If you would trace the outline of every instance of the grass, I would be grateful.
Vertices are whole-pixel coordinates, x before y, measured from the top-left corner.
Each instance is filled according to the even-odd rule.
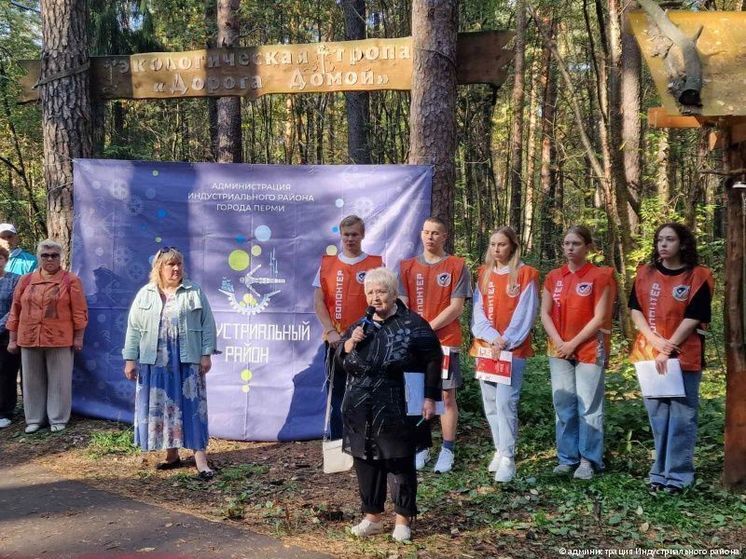
[[[696,455],[697,479],[693,489],[680,495],[648,494],[645,483],[653,447],[649,426],[632,367],[626,362],[611,367],[606,376],[606,472],[586,483],[550,473],[555,464],[554,421],[547,358],[535,356],[527,365],[521,397],[516,479],[508,484],[495,484],[486,469],[493,452],[489,430],[482,413],[480,390],[469,371],[470,359],[463,362],[466,383],[459,393],[460,417],[456,467],[450,474],[437,475],[429,471],[421,472],[418,494],[419,515],[413,545],[397,546],[384,537],[356,541],[344,531],[359,517],[359,504],[348,477],[345,482],[349,496],[341,500],[334,495],[341,478],[286,470],[277,462],[233,462],[220,469],[214,481],[207,484],[196,481],[192,469],[164,477],[149,469],[136,473],[143,483],[166,487],[162,494],[171,495],[170,487],[186,493],[204,509],[279,537],[305,535],[319,543],[319,550],[344,550],[347,555],[371,557],[444,557],[559,556],[560,549],[666,549],[690,547],[694,549],[741,548],[746,530],[746,495],[728,492],[718,483],[722,467],[725,379],[722,370],[706,369],[702,382]],[[132,427],[117,425],[109,429],[93,428],[83,453],[92,462],[108,455],[133,455]],[[288,456],[300,451],[307,462],[310,442],[285,447]],[[21,440],[34,445],[61,439],[48,434]]]
[[[111,455],[127,455],[137,453],[138,449],[133,443],[133,432],[132,427],[122,425],[121,427],[117,428],[99,431],[94,431],[91,435],[87,449],[87,453],[90,458],[97,459]]]
[[[495,534],[518,531],[570,548],[588,548],[595,538],[603,546],[677,547],[711,548],[728,539],[728,530],[746,526],[746,496],[727,492],[720,486],[719,477],[722,461],[724,414],[724,378],[722,372],[711,369],[705,372],[701,393],[699,438],[696,451],[697,481],[693,489],[678,496],[647,493],[645,481],[653,446],[645,410],[639,397],[633,368],[626,364],[611,370],[607,375],[607,403],[605,420],[607,471],[587,483],[553,475],[551,470],[555,463],[554,446],[554,416],[546,357],[535,357],[527,365],[520,407],[521,426],[518,443],[518,476],[512,483],[494,487],[486,471],[491,452],[489,433],[483,428],[483,436],[461,437],[457,453],[459,466],[452,475],[440,476],[426,474],[418,492],[419,502],[424,510],[447,519],[462,533],[486,528]],[[479,389],[468,384],[460,395],[460,401],[469,407]],[[482,418],[460,430],[476,432],[484,422]]]

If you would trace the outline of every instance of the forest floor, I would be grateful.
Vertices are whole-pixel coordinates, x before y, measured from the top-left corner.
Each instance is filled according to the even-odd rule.
[[[486,468],[492,454],[489,433],[479,410],[478,390],[470,386],[460,396],[462,414],[455,469],[440,476],[427,469],[419,475],[418,509],[412,544],[395,544],[386,534],[359,541],[346,530],[359,519],[359,502],[354,472],[326,475],[321,472],[321,442],[261,443],[210,440],[209,457],[218,474],[210,483],[196,481],[193,461],[184,469],[163,472],[153,469],[163,453],[139,453],[132,445],[132,429],[127,425],[75,417],[64,432],[24,435],[21,422],[0,431],[0,454],[4,466],[36,465],[61,477],[159,507],[184,512],[277,538],[283,543],[340,557],[426,558],[488,558],[586,556],[636,556],[738,556],[746,552],[746,494],[728,492],[719,485],[719,473],[722,466],[723,374],[711,370],[703,383],[697,458],[698,478],[694,488],[680,495],[649,494],[644,483],[651,445],[644,412],[628,368],[607,375],[607,471],[586,483],[554,475],[553,416],[545,360],[537,357],[528,367],[522,398],[517,479],[508,484],[494,485]]]

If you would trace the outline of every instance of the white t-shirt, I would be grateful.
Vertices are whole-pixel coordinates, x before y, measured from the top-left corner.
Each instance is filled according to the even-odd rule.
[[[355,257],[351,258],[344,255],[344,253],[340,253],[336,256],[341,262],[347,265],[353,265],[358,263],[364,260],[368,256],[366,252],[361,252],[361,254]],[[320,279],[320,266],[319,266],[312,284],[313,288],[321,288]]]

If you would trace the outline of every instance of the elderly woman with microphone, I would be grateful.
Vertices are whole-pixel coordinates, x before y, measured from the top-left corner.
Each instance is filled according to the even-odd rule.
[[[417,442],[416,425],[423,420],[430,420],[435,415],[435,401],[441,398],[441,373],[442,351],[437,337],[426,321],[406,308],[397,298],[397,279],[394,273],[384,268],[377,268],[368,272],[364,281],[364,290],[369,308],[368,314],[345,331],[335,357],[347,374],[347,388],[342,406],[344,451],[353,456],[364,516],[361,522],[352,528],[352,533],[360,538],[383,532],[382,516],[386,495],[387,475],[392,475],[391,491],[396,513],[395,525],[392,536],[397,542],[411,539],[410,520],[417,514],[416,501],[417,481],[415,467],[415,455]],[[420,415],[408,415],[405,394],[405,372],[424,372],[424,399]]]

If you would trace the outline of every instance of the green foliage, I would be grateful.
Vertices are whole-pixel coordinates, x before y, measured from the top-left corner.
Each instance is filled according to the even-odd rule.
[[[549,549],[552,545],[588,549],[595,542],[604,542],[603,548],[616,540],[626,546],[634,544],[648,547],[686,545],[711,548],[720,539],[723,526],[743,525],[746,520],[746,504],[737,496],[722,490],[718,482],[722,453],[724,379],[721,370],[705,371],[701,392],[699,440],[696,451],[698,478],[694,488],[680,496],[647,493],[644,481],[650,464],[651,434],[632,366],[626,362],[608,371],[606,377],[605,433],[607,471],[587,483],[551,474],[554,463],[554,421],[547,358],[542,356],[530,359],[526,368],[520,404],[520,433],[518,443],[518,476],[512,483],[494,486],[486,469],[493,449],[480,404],[472,393],[475,382],[469,380],[458,396],[462,414],[461,432],[467,434],[459,439],[457,467],[453,474],[437,476],[426,472],[417,496],[424,514],[447,520],[443,530],[457,529],[461,534],[486,528],[497,538],[516,532],[532,533]]]
[[[122,427],[101,431],[95,431],[91,433],[90,440],[88,444],[87,451],[88,456],[94,459],[98,459],[112,455],[128,455],[137,453],[138,449],[133,442],[133,430],[130,426],[126,428]]]

